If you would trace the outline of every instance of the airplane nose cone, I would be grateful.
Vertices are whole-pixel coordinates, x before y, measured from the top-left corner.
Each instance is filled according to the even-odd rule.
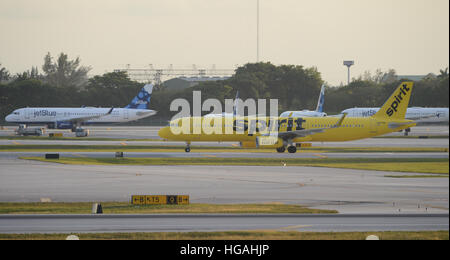
[[[12,118],[12,117],[13,116],[9,115],[5,117],[5,121],[8,122],[10,122]]]
[[[168,127],[163,127],[165,128],[161,128],[158,132],[159,137],[161,137],[163,139],[169,139],[170,135],[170,128]]]

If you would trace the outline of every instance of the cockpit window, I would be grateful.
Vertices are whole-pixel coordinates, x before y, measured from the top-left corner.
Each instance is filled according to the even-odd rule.
[[[20,115],[20,113],[18,112],[13,112],[14,115]]]

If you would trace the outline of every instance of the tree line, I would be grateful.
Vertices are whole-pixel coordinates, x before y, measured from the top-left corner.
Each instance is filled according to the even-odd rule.
[[[23,73],[12,75],[0,64],[0,123],[4,120],[5,116],[16,109],[24,107],[76,107],[85,106],[108,107],[125,107],[139,91],[144,84],[131,80],[125,72],[112,72],[87,78],[87,74],[91,68],[81,65],[80,59],[70,60],[66,54],[61,53],[55,62],[49,53],[44,57],[43,73],[39,73],[37,66]],[[155,86],[151,100],[150,108],[159,111],[157,115],[142,122],[157,118],[165,122],[178,112],[170,110],[170,104],[174,99],[183,98],[187,100],[192,104],[192,91],[201,91],[203,101],[210,98],[221,100],[224,107],[224,99],[234,99],[237,90],[243,100],[248,98],[259,99],[278,99],[279,107],[279,112],[290,110],[315,109],[321,86],[324,82],[319,71],[314,67],[307,68],[299,65],[283,65],[277,66],[270,63],[250,63],[236,69],[235,75],[226,80],[206,82],[202,82],[191,88],[178,91],[168,91],[163,85]],[[367,72],[352,81],[349,85],[336,87],[328,86],[326,90],[324,110],[330,114],[337,113],[347,108],[356,107],[379,107],[392,93],[402,80],[397,78],[394,70],[384,73],[378,70],[373,76]],[[439,75],[432,77],[426,77],[415,84],[410,106],[437,107],[449,107],[449,80],[448,69],[440,71]]]

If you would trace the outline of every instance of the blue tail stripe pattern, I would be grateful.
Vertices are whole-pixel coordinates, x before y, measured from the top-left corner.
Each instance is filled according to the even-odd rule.
[[[128,109],[147,109],[149,108],[150,102],[153,86],[152,84],[146,84],[138,94],[131,102],[129,105],[124,108]]]
[[[316,110],[316,112],[323,112],[323,108],[325,96],[325,88],[324,84],[321,88],[321,90],[318,103]]]

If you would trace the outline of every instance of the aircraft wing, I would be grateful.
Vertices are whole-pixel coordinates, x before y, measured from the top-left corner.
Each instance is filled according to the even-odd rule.
[[[75,124],[84,122],[90,120],[100,118],[104,116],[110,115],[112,112],[114,108],[111,108],[107,113],[103,114],[96,115],[94,116],[76,117],[66,118],[60,121],[66,121],[70,122],[75,123]]]
[[[406,119],[413,120],[418,120],[431,118],[435,117],[439,118],[441,114],[439,113],[434,114],[425,116],[409,117]]]
[[[388,126],[390,129],[394,129],[405,126],[414,124],[417,122],[412,121],[410,122],[401,122],[403,123],[396,122],[392,122],[388,124]]]
[[[318,128],[316,129],[300,130],[285,132],[280,132],[278,133],[278,137],[283,138],[281,139],[287,140],[296,138],[300,137],[304,137],[315,134],[324,132],[326,130],[331,128]]]
[[[291,131],[283,132],[278,132],[278,137],[284,139],[284,140],[288,140],[301,137],[305,137],[311,135],[324,132],[324,130],[337,128],[341,126],[344,120],[348,113],[344,113],[336,124],[330,127],[326,128],[307,129]]]

